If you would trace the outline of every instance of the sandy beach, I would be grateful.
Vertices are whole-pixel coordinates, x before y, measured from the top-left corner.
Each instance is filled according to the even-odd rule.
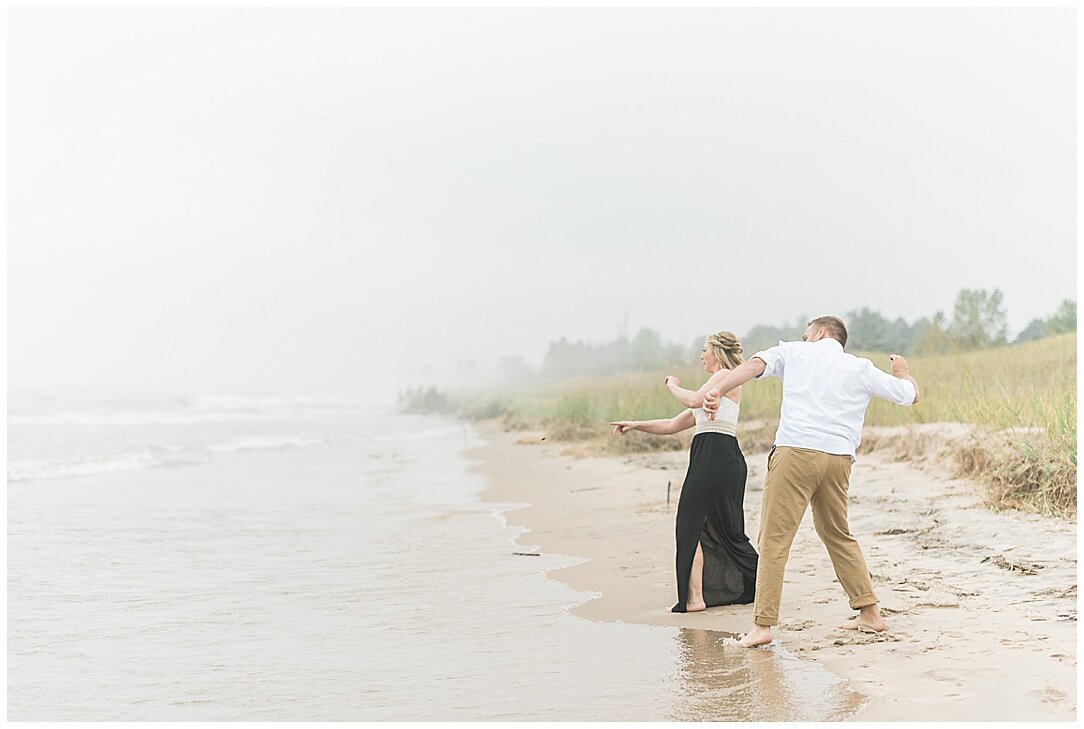
[[[981,504],[979,485],[954,478],[933,458],[923,463],[901,460],[888,448],[860,455],[851,476],[850,523],[865,552],[889,628],[883,635],[863,635],[837,628],[853,616],[808,513],[793,546],[784,587],[781,621],[773,646],[757,649],[777,660],[814,662],[845,680],[864,700],[852,719],[863,721],[1076,720],[1076,522],[1014,512],[995,513]],[[725,643],[750,628],[752,606],[717,607],[695,615],[668,612],[676,597],[673,572],[673,519],[688,456],[685,452],[578,458],[568,445],[543,440],[545,433],[506,433],[491,422],[480,428],[487,444],[470,452],[478,472],[490,479],[484,499],[524,505],[505,513],[510,524],[528,529],[517,540],[524,553],[573,555],[587,561],[546,574],[576,589],[599,596],[570,610],[585,620],[699,629],[718,632],[720,650],[742,650]],[[767,453],[746,452],[749,474],[745,506],[747,531],[755,545]]]

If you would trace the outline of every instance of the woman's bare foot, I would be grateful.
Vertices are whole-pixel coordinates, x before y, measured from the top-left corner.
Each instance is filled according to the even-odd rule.
[[[686,612],[695,612],[704,611],[706,608],[706,604],[702,599],[698,601],[691,601],[687,602],[686,607]]]
[[[854,620],[846,624],[839,626],[842,629],[878,633],[886,630],[887,626],[882,617],[879,610],[879,605],[874,605],[861,608],[858,617]]]
[[[773,639],[770,627],[754,624],[753,629],[742,638],[738,643],[740,646],[749,648],[770,643]]]

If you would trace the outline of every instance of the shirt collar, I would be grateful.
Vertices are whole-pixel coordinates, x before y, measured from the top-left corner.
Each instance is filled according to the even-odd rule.
[[[843,349],[843,345],[839,341],[832,337],[826,337],[813,343],[816,344],[826,346],[833,346],[840,351],[844,350]]]

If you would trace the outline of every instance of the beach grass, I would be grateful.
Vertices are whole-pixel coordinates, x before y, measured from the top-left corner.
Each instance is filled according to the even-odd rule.
[[[948,422],[972,425],[974,436],[953,452],[955,474],[977,479],[986,485],[988,503],[995,508],[1010,507],[1064,516],[1075,515],[1077,448],[1076,333],[1070,333],[1022,344],[959,353],[908,357],[912,373],[921,385],[921,401],[913,407],[901,407],[874,399],[865,417],[868,426],[897,426]],[[620,452],[685,448],[691,435],[680,438],[653,436],[637,432],[623,438],[611,437],[610,420],[643,420],[671,417],[683,410],[662,383],[666,373],[680,376],[684,388],[697,389],[709,376],[698,366],[653,372],[631,373],[522,387],[481,398],[485,405],[475,407],[491,415],[501,412],[506,429],[543,430],[550,439],[590,444],[599,452]],[[743,389],[740,438],[747,451],[770,444],[781,403],[781,382],[775,378],[749,383]],[[854,352],[871,358],[882,369],[889,370],[888,353]]]

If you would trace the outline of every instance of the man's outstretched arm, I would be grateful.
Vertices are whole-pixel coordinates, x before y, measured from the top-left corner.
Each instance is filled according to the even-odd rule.
[[[917,381],[910,374],[907,360],[900,355],[892,354],[890,358],[891,374],[880,369],[870,360],[865,360],[867,382],[871,395],[902,406],[909,406],[919,402],[919,387]]]
[[[714,420],[718,407],[719,397],[733,389],[763,374],[767,364],[759,357],[754,357],[730,371],[709,390],[705,393],[703,407],[710,420]]]

